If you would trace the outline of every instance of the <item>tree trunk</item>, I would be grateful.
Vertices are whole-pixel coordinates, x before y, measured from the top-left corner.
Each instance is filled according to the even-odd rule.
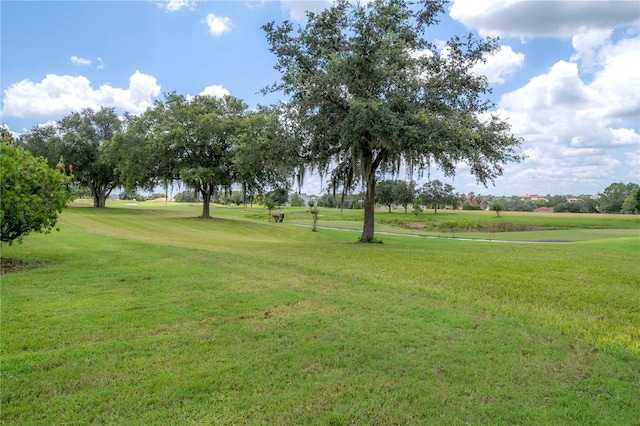
[[[211,192],[207,191],[201,191],[201,194],[203,198],[203,208],[201,217],[204,218],[210,218],[210,203],[212,195]]]
[[[107,195],[104,193],[99,193],[101,194],[94,195],[94,207],[97,208],[105,208],[106,204]]]
[[[94,185],[90,184],[89,187],[93,197],[93,204],[94,208],[105,208],[106,200],[110,194],[111,190],[107,190],[100,185]]]
[[[364,214],[363,232],[359,242],[366,243],[371,243],[374,239],[374,222],[375,200],[375,170],[370,170],[365,177],[366,183]]]

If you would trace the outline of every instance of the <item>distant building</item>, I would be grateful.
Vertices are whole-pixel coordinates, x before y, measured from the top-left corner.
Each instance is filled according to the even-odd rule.
[[[461,201],[460,206],[461,209],[466,204],[468,204],[474,207],[479,207],[483,210],[488,210],[489,206],[487,202],[482,199],[479,199],[475,197],[464,196],[466,197]]]
[[[538,201],[542,201],[546,203],[550,201],[541,194],[526,194],[519,197],[522,200]]]

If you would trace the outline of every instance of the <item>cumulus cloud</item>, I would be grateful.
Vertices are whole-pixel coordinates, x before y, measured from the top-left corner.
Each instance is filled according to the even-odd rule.
[[[91,66],[92,62],[91,60],[73,55],[70,59],[71,59],[72,64],[76,65],[87,66]]]
[[[479,63],[473,70],[474,74],[479,75],[485,75],[490,83],[503,83],[506,76],[511,74],[523,66],[525,54],[514,52],[510,46],[501,46],[498,50],[487,56],[484,63]]]
[[[601,46],[608,42],[614,30],[611,29],[582,29],[572,37],[572,45],[576,52],[571,58],[572,61],[581,61],[583,69],[590,72],[594,69],[598,61],[598,52]]]
[[[191,0],[170,0],[164,1],[159,3],[159,6],[163,8],[169,12],[176,12],[183,9],[194,10],[196,2]]]
[[[525,153],[530,167],[512,176],[512,180],[524,182],[534,179],[546,183],[551,188],[555,185],[563,185],[570,191],[572,187],[591,182],[597,183],[620,180],[620,172],[626,154],[627,162],[633,162],[637,155],[624,152],[640,147],[640,136],[637,130],[637,118],[640,114],[640,90],[634,65],[640,62],[640,52],[637,48],[640,38],[635,38],[613,43],[609,41],[583,44],[598,45],[597,54],[593,56],[596,69],[592,81],[583,80],[577,62],[559,61],[547,72],[534,77],[525,86],[502,96],[498,103],[500,114],[509,118],[514,133],[524,138]],[[599,40],[609,40],[603,36]]]
[[[212,85],[207,87],[204,90],[198,94],[200,95],[213,96],[213,97],[222,98],[225,96],[229,96],[230,92],[222,86],[220,85]]]
[[[229,17],[216,16],[215,14],[211,13],[206,17],[206,22],[209,28],[210,33],[214,36],[220,36],[224,33],[230,31],[233,25]]]
[[[129,87],[125,89],[113,87],[107,84],[103,85],[96,89],[92,87],[90,82],[85,76],[77,76],[49,74],[39,82],[24,80],[9,86],[4,92],[2,115],[21,118],[30,117],[58,118],[72,111],[76,111],[86,108],[98,109],[102,106],[112,106],[133,113],[140,113],[152,105],[154,97],[158,96],[160,89],[155,77],[136,71],[129,79]]]
[[[571,37],[582,29],[586,28],[597,29],[607,29],[612,27],[631,24],[640,19],[640,9],[635,1],[619,1],[564,0],[544,1],[515,0],[454,0],[449,12],[452,18],[461,22],[469,28],[477,30],[483,35],[525,37],[544,36]]]

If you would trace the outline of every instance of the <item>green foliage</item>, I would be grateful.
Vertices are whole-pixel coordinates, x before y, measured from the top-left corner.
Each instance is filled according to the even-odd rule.
[[[559,203],[554,206],[554,212],[559,213],[586,213],[586,207],[584,202],[580,200],[576,201]]]
[[[312,230],[313,232],[317,232],[317,223],[319,214],[319,210],[317,206],[313,205],[312,204],[310,211],[309,211],[311,215],[312,219]]]
[[[415,188],[415,182],[408,183],[404,181],[394,180],[385,180],[377,184],[376,193],[376,203],[388,206],[389,213],[391,213],[392,205],[397,204],[402,206],[407,214],[408,204],[414,202],[416,193]]]
[[[319,197],[317,201],[317,205],[320,207],[331,208],[337,207],[339,203],[337,203],[334,195],[326,193]]]
[[[468,202],[465,202],[462,207],[462,210],[474,210],[478,211],[482,210],[482,207],[478,205],[473,205]]]
[[[243,131],[243,118],[248,107],[238,99],[228,96],[221,99],[208,96],[197,96],[191,100],[175,93],[170,93],[139,117],[132,117],[126,132],[113,139],[108,150],[108,155],[117,165],[119,175],[127,188],[143,187],[150,188],[161,182],[167,182],[179,179],[190,188],[198,191],[203,201],[202,217],[209,217],[209,205],[214,194],[219,191],[230,188],[234,180],[233,151],[235,140]]]
[[[290,200],[290,205],[293,207],[304,207],[305,205],[305,201],[299,194],[295,193],[291,195]]]
[[[308,167],[328,174],[333,187],[343,186],[348,191],[356,182],[364,183],[364,217],[361,241],[370,243],[374,237],[374,208],[376,200],[376,175],[397,170],[403,162],[416,169],[438,166],[448,176],[453,176],[460,161],[466,162],[479,182],[486,184],[502,174],[502,164],[520,159],[516,152],[521,142],[511,135],[509,125],[494,115],[485,114],[493,106],[487,101],[488,79],[473,73],[474,66],[498,48],[497,40],[455,37],[446,42],[446,48],[440,48],[429,40],[429,27],[437,23],[437,15],[445,12],[445,1],[391,1],[355,2],[339,0],[321,13],[309,15],[305,26],[296,29],[289,20],[278,26],[273,22],[264,26],[270,49],[278,58],[275,68],[282,73],[281,81],[264,90],[270,92],[282,91],[290,97],[283,111],[299,136],[300,154]],[[431,55],[415,55],[427,49]]]
[[[274,209],[275,207],[279,207],[285,205],[289,198],[287,190],[283,188],[278,188],[266,194],[264,198],[262,204],[270,210]]]
[[[419,192],[418,198],[421,203],[426,206],[429,206],[434,209],[434,214],[439,209],[449,206],[457,208],[458,203],[460,199],[460,195],[453,192],[454,190],[453,186],[449,184],[444,184],[438,180],[435,180],[425,183]]]
[[[174,200],[177,202],[184,203],[193,203],[200,202],[200,199],[196,191],[183,191],[178,193],[174,196]]]
[[[32,232],[49,233],[56,225],[58,216],[68,202],[73,198],[69,188],[72,176],[66,173],[64,164],[60,161],[58,170],[50,169],[46,159],[34,156],[23,148],[12,144],[10,138],[3,130],[4,141],[0,143],[0,195],[0,235],[1,241],[11,244],[15,241],[22,242],[24,236]]]
[[[503,211],[503,206],[499,203],[492,203],[490,207],[490,210],[495,212],[496,214],[496,216],[500,216],[500,212]]]
[[[414,202],[416,193],[415,186],[415,182],[412,181],[408,183],[404,181],[396,181],[393,190],[394,202],[402,206],[407,214],[408,205]]]
[[[413,204],[414,206],[413,213],[418,219],[423,212],[423,210],[418,199],[415,199]]]
[[[488,197],[487,201],[491,204],[494,203],[498,203],[502,205],[504,211],[533,212],[538,206],[534,202],[528,199],[522,199],[518,196],[513,196],[507,197]]]
[[[640,214],[640,186],[636,186],[638,187],[633,188],[629,194],[625,199],[622,206],[621,212],[628,214]]]
[[[600,212],[607,213],[621,213],[622,211],[624,202],[629,196],[633,190],[640,187],[640,185],[633,183],[625,184],[621,182],[617,182],[609,185],[602,193],[598,194],[599,196],[598,204]],[[628,207],[631,207],[630,203]]]
[[[268,107],[260,106],[257,111],[249,112],[244,118],[241,132],[236,136],[233,152],[233,162],[235,173],[234,180],[242,186],[243,196],[251,198],[262,195],[272,188],[287,186],[290,176],[294,174],[299,162],[296,139],[287,128],[286,124],[281,122],[280,112],[278,106]],[[300,175],[298,183],[302,184],[302,179]]]
[[[125,190],[119,194],[119,199],[122,200],[127,200],[144,201],[144,196],[138,193],[131,191],[129,191]]]
[[[386,180],[377,184],[377,187],[375,197],[376,203],[387,206],[390,213],[391,213],[392,204],[394,203],[395,199],[394,194],[394,190],[395,182],[390,180]]]
[[[19,143],[35,155],[47,158],[49,165],[54,166],[61,156],[70,164],[74,165],[75,184],[88,188],[91,192],[94,202],[94,207],[100,208],[105,207],[106,200],[113,189],[121,184],[114,170],[115,166],[108,157],[103,156],[104,147],[105,143],[113,138],[122,128],[122,124],[114,108],[103,107],[99,110],[85,109],[79,112],[73,112],[65,116],[54,124],[41,127],[35,127],[30,131],[20,136]]]

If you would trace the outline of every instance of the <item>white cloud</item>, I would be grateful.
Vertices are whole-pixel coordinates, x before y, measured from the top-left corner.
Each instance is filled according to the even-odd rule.
[[[511,74],[523,65],[525,57],[524,54],[514,52],[510,46],[501,46],[498,50],[486,57],[486,61],[475,66],[473,72],[477,75],[485,75],[490,83],[504,83],[504,77]]]
[[[129,87],[125,89],[113,87],[107,84],[101,86],[97,89],[92,88],[89,80],[83,76],[74,76],[49,74],[41,82],[33,82],[29,80],[23,80],[8,87],[4,92],[2,115],[22,118],[27,117],[42,117],[52,119],[60,117],[72,111],[76,111],[86,108],[98,109],[102,106],[112,106],[133,113],[140,113],[153,104],[153,97],[159,96],[160,88],[155,77],[136,71],[129,79]]]
[[[206,22],[209,28],[210,33],[214,36],[221,36],[225,32],[230,31],[233,26],[229,17],[225,17],[217,16],[212,13],[206,16]]]
[[[629,168],[629,172],[627,181],[636,182],[640,182],[640,151],[636,150],[635,152],[629,152],[625,153],[626,161]]]
[[[571,58],[571,61],[582,61],[582,68],[587,71],[592,71],[597,64],[598,60],[597,55],[599,48],[608,42],[613,32],[611,29],[582,29],[572,37],[572,45],[576,52]]]
[[[71,62],[75,65],[87,66],[91,66],[92,62],[91,60],[73,55],[70,59],[71,59]]]
[[[170,0],[159,3],[159,6],[163,8],[169,12],[176,12],[182,9],[194,10],[196,1],[191,0]]]
[[[622,40],[614,44],[608,44],[600,48],[598,59],[599,68],[595,73],[594,81],[589,85],[600,95],[599,103],[603,114],[611,118],[616,118],[620,121],[632,119],[637,127],[640,114],[640,81],[638,77],[637,68],[640,61],[640,37],[636,37]]]
[[[79,57],[75,55],[74,55],[70,57],[71,62],[75,65],[84,66],[92,66],[94,63],[94,61],[90,59]],[[98,69],[103,69],[104,67],[104,63],[101,57],[99,57],[99,56],[95,58],[95,68]]]
[[[536,184],[549,188],[549,193],[561,193],[560,187],[572,192],[571,188],[590,186],[596,189],[604,182],[620,180],[625,155],[629,163],[638,157],[634,153],[624,152],[640,148],[640,136],[637,129],[640,112],[640,91],[635,64],[640,63],[640,52],[637,48],[640,38],[628,39],[613,43],[605,36],[591,38],[591,42],[578,43],[578,52],[585,52],[585,46],[598,46],[593,55],[594,77],[590,82],[582,79],[577,62],[558,61],[548,72],[534,77],[524,86],[519,89],[503,95],[498,104],[500,114],[509,118],[514,134],[523,137],[528,168],[509,177],[510,181],[524,184],[536,180]]]
[[[283,10],[288,13],[291,19],[298,22],[306,22],[307,18],[307,12],[312,12],[317,13],[321,12],[332,5],[332,0],[312,0],[308,1],[292,0],[282,0],[281,2]]]
[[[229,96],[230,92],[226,89],[220,85],[212,85],[207,87],[204,90],[198,94],[200,95],[213,96],[213,97],[222,98],[225,96]]]
[[[544,1],[518,0],[454,0],[449,13],[452,18],[461,22],[469,28],[476,29],[483,35],[525,37],[544,36],[571,37],[583,28],[600,29],[605,29],[617,26],[632,24],[640,18],[640,9],[636,1],[623,1],[564,0]]]

